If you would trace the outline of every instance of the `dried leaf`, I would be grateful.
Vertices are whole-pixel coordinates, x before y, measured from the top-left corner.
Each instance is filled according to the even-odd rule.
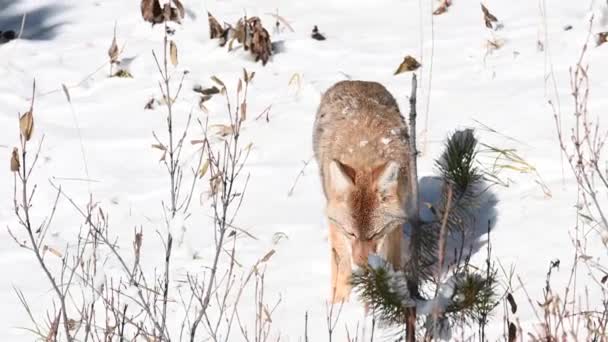
[[[300,88],[301,80],[300,74],[298,73],[294,73],[291,77],[288,83],[288,86],[291,86],[295,84],[298,89]]]
[[[178,56],[177,47],[174,41],[171,41],[170,44],[170,56],[171,62],[174,67],[176,67],[178,63]]]
[[[203,177],[207,173],[210,163],[208,159],[207,159],[203,165],[202,165],[200,170],[199,171],[199,179]]]
[[[158,149],[162,151],[166,151],[167,149],[164,145],[160,144],[151,144],[152,148]]]
[[[260,263],[265,262],[266,262],[275,254],[275,250],[273,249],[270,250],[270,251],[266,253],[266,254],[260,261]]]
[[[16,147],[14,147],[11,154],[10,164],[10,168],[11,172],[18,172],[20,168],[20,161],[19,157],[18,148]]]
[[[588,255],[582,254],[583,255],[579,255],[579,259],[582,259],[584,261],[588,261],[592,259],[593,259],[593,257]]]
[[[208,13],[208,19],[209,27],[210,39],[220,38],[224,35],[224,30],[215,17],[209,12]]]
[[[514,323],[510,322],[509,324],[508,333],[508,342],[515,342],[517,337],[517,329]]]
[[[446,12],[447,12],[447,6],[441,5],[440,5],[433,11],[433,15],[440,15]]]
[[[144,109],[148,110],[152,110],[154,109],[155,99],[153,98],[151,98],[146,104],[144,108]]]
[[[62,84],[62,88],[64,93],[66,97],[68,102],[71,103],[71,97],[67,87],[65,84]]]
[[[505,41],[498,39],[495,40],[487,40],[487,47],[489,51],[497,50],[503,47]]]
[[[249,81],[250,83],[253,79],[255,75],[255,71],[253,71],[249,76]]]
[[[180,0],[173,0],[173,2],[175,5],[178,12],[180,18],[183,19],[185,16],[185,9],[183,5]]]
[[[446,12],[447,12],[449,6],[451,6],[451,0],[443,0],[439,5],[433,12],[433,15],[440,15]]]
[[[240,79],[238,80],[237,89],[237,93],[240,93],[242,90],[242,80]]]
[[[52,247],[46,245],[43,247],[43,251],[48,251],[52,254],[60,258],[64,257],[63,256],[62,253],[61,253],[57,250]]]
[[[246,69],[244,67],[243,70],[243,78],[246,84],[247,83],[249,82],[249,77]]]
[[[608,274],[604,275],[601,279],[601,283],[604,284],[605,284],[608,279]]]
[[[482,4],[481,3],[481,7],[484,17],[485,26],[490,29],[493,29],[492,22],[497,22],[498,20],[494,15],[490,13],[488,9]]]
[[[244,101],[241,105],[240,121],[242,122],[246,120],[247,112],[247,103]]]
[[[142,0],[140,7],[142,16],[144,20],[153,24],[160,23],[163,21],[163,13],[162,9],[158,0]]]
[[[596,46],[599,46],[603,44],[608,42],[608,31],[606,32],[601,32],[597,34],[596,42]]]
[[[394,75],[397,75],[405,72],[412,71],[416,70],[421,67],[421,64],[414,58],[409,55],[407,55],[394,73]]]
[[[268,31],[263,27],[260,19],[256,17],[250,19],[249,23],[252,34],[251,43],[251,52],[254,56],[256,62],[261,60],[263,65],[266,65],[272,53],[272,46],[270,38]]]
[[[219,174],[217,174],[217,175],[211,178],[210,181],[210,192],[209,197],[211,197],[217,194],[218,194],[218,192],[222,190],[223,185],[222,180]]]
[[[272,323],[271,315],[266,306],[263,306],[264,318],[265,321],[271,323]]]
[[[19,122],[21,135],[24,137],[25,141],[29,141],[32,135],[34,126],[33,110],[32,109],[21,116]]]
[[[511,293],[508,293],[506,298],[508,302],[509,303],[511,308],[511,311],[514,315],[517,311],[517,305],[514,299],[514,298]]]
[[[215,76],[211,76],[211,79],[223,88],[225,88],[225,84],[218,78]]]
[[[112,42],[110,47],[108,51],[108,55],[110,59],[110,63],[116,63],[118,59],[119,51],[116,40],[116,25],[114,28],[114,33]]]
[[[225,137],[231,134],[233,134],[233,129],[231,125],[226,125],[218,124],[218,125],[211,126],[214,127],[217,129],[216,135],[217,134],[222,137]]]

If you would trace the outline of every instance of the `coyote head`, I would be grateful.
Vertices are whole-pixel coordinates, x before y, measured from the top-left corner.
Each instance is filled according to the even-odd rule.
[[[387,235],[396,229],[400,229],[405,222],[406,218],[405,206],[406,198],[403,170],[397,162],[391,161],[366,170],[357,170],[334,159],[329,165],[328,174],[329,185],[327,215],[332,224],[342,233],[346,246],[351,250],[351,263],[361,267],[367,265],[367,259],[370,253],[382,253]]]

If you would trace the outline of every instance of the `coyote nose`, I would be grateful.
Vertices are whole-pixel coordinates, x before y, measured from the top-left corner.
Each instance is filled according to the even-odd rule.
[[[377,245],[376,241],[370,241],[354,240],[352,248],[352,256],[355,264],[360,267],[365,267],[368,262],[368,257],[370,253],[376,253]]]

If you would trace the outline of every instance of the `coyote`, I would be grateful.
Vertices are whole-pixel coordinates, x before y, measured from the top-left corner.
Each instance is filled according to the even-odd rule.
[[[406,220],[406,211],[410,193],[409,174],[409,160],[410,150],[407,126],[392,95],[380,83],[360,81],[341,81],[329,88],[322,97],[316,116],[313,135],[314,156],[319,166],[324,194],[327,200],[326,213],[329,223],[329,237],[331,248],[331,282],[333,303],[348,300],[351,289],[349,281],[352,267],[366,267],[369,253],[378,253],[396,268],[401,266],[402,227]]]

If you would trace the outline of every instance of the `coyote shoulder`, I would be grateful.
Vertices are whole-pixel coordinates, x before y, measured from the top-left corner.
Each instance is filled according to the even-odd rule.
[[[379,253],[395,267],[400,267],[401,259],[402,227],[406,219],[406,208],[409,197],[409,160],[410,150],[407,126],[392,95],[380,83],[360,81],[341,81],[329,88],[322,97],[316,116],[313,135],[314,154],[319,167],[323,190],[326,198],[326,213],[329,223],[332,299],[336,302],[348,299],[350,292],[349,280],[353,266],[366,266],[369,253]]]

